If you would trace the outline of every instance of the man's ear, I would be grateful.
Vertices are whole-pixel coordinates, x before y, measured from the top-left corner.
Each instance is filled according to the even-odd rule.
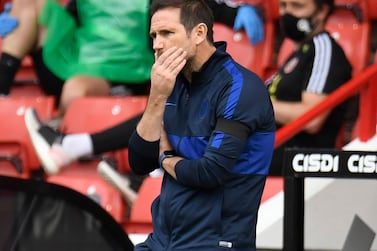
[[[193,35],[195,39],[196,40],[194,40],[196,44],[200,44],[201,43],[207,39],[208,28],[206,24],[203,23],[199,23],[193,30]]]

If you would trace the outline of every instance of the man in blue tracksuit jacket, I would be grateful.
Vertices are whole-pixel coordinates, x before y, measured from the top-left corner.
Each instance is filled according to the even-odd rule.
[[[200,0],[153,0],[151,8],[152,17],[150,32],[155,52],[155,60],[151,74],[151,89],[146,109],[129,143],[129,160],[134,173],[145,174],[159,167],[165,170],[160,196],[152,203],[152,212],[154,232],[150,234],[146,241],[136,246],[134,250],[193,250],[197,251],[232,250],[255,250],[255,240],[258,209],[272,155],[275,132],[275,121],[272,107],[267,90],[262,81],[253,73],[238,64],[225,52],[226,47],[225,43],[213,43],[211,10]]]

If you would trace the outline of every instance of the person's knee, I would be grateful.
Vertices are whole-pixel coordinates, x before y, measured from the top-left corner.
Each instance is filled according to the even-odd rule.
[[[106,96],[110,94],[110,85],[103,79],[84,76],[76,76],[66,81],[64,84],[61,97],[61,104],[60,106],[63,114],[73,100],[80,97],[89,96]]]
[[[110,93],[111,87],[109,83],[105,80],[101,78],[80,75],[71,78],[67,80],[64,84],[63,91],[66,95],[75,96],[90,96],[105,95],[109,95]]]
[[[61,106],[64,111],[70,104],[73,100],[80,97],[87,96],[89,92],[88,87],[89,86],[85,85],[79,81],[73,80],[69,80],[64,83],[61,96]]]

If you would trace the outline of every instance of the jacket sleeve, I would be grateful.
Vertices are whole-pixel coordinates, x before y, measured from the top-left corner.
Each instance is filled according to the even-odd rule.
[[[151,142],[146,141],[137,134],[136,130],[131,136],[129,141],[128,154],[129,163],[131,168],[133,172],[139,175],[145,175],[158,168],[159,168],[158,164],[159,150],[159,141]]]
[[[234,172],[233,168],[236,164],[239,157],[245,147],[246,139],[240,138],[235,134],[231,132],[224,132],[215,130],[212,135],[210,142],[204,154],[201,158],[194,160],[189,160],[185,159],[178,162],[175,169],[178,181],[187,186],[211,189],[225,184],[232,175],[230,174]],[[220,137],[221,139],[221,147],[214,146]],[[237,128],[240,124],[235,121],[230,121]]]
[[[187,186],[210,189],[224,184],[235,176],[242,175],[267,175],[273,150],[275,135],[275,123],[272,105],[266,89],[262,81],[254,74],[245,75],[246,82],[239,81],[235,80],[234,84],[228,88],[223,97],[218,99],[217,112],[217,120],[215,128],[212,131],[203,155],[199,158],[193,160],[185,159],[178,162],[175,169],[178,181]],[[254,84],[245,84],[249,81]]]

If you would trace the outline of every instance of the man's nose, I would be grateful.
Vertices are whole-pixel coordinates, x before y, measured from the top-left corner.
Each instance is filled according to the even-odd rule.
[[[153,50],[155,50],[155,51],[159,50],[163,48],[163,43],[162,39],[161,39],[157,37],[153,40]]]

